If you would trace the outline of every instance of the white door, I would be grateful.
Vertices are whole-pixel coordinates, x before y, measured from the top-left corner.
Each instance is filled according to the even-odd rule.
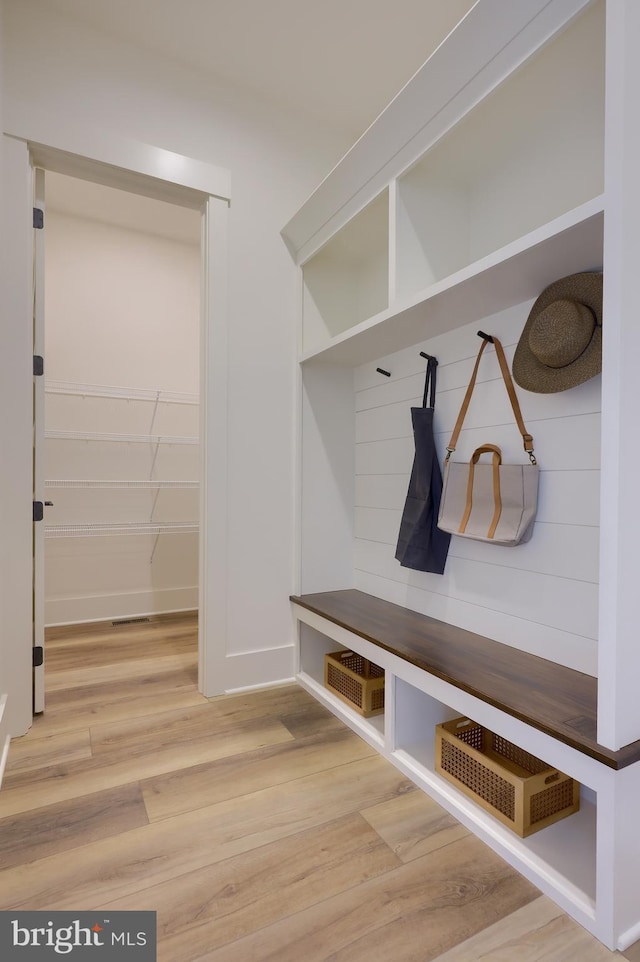
[[[33,489],[34,511],[33,538],[33,644],[34,648],[33,671],[33,712],[38,713],[44,711],[44,531],[46,508],[40,509],[45,503],[44,472],[44,373],[38,374],[39,359],[44,357],[44,227],[38,226],[39,210],[44,220],[45,198],[45,179],[43,169],[35,168],[34,173],[34,201],[33,340],[34,366],[33,389]],[[34,520],[41,515],[41,520]]]

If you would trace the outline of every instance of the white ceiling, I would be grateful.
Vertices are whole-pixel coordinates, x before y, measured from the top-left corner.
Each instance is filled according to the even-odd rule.
[[[107,0],[47,0],[51,7],[95,29],[191,67],[217,83],[230,84],[285,107],[303,111],[321,121],[349,132],[355,141],[473,5],[476,0]],[[199,218],[196,212],[55,174],[47,173],[47,208],[193,243],[199,241]]]
[[[186,64],[222,82],[233,84],[287,106],[304,110],[310,115],[352,133],[354,140],[364,131],[462,17],[474,4],[475,0],[48,0],[49,5],[99,30]]]

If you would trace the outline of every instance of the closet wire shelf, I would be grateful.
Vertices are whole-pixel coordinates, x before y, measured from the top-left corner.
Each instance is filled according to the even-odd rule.
[[[44,482],[46,488],[53,488],[58,489],[69,488],[120,489],[124,488],[135,489],[196,489],[200,486],[198,481],[118,480],[102,480],[94,479],[90,480],[76,479],[51,479]]]
[[[198,395],[160,390],[131,389],[123,387],[89,384],[52,380],[47,380],[45,384],[45,392],[49,394],[59,394],[71,396],[113,398],[130,401],[144,401],[164,403],[199,405],[199,399]]]
[[[199,438],[191,436],[163,436],[116,434],[73,431],[48,430],[44,432],[46,439],[68,440],[135,443],[164,444],[199,444]]]
[[[165,534],[190,534],[199,532],[199,524],[191,522],[158,522],[152,520],[160,489],[198,489],[200,483],[196,481],[156,480],[152,478],[159,445],[199,445],[199,438],[192,436],[177,436],[152,434],[160,404],[199,405],[199,395],[160,390],[153,390],[53,380],[46,380],[45,393],[71,396],[115,399],[128,402],[146,402],[154,405],[148,434],[105,433],[86,431],[45,430],[44,439],[134,444],[147,444],[156,448],[149,478],[132,480],[67,478],[45,480],[44,487],[56,489],[119,489],[148,490],[156,492],[150,520],[143,522],[104,522],[45,525],[44,530],[45,539],[148,535],[156,536],[151,561],[157,546],[159,536]]]
[[[196,523],[165,522],[161,523],[147,522],[133,522],[125,524],[109,523],[65,524],[45,526],[44,532],[47,539],[58,538],[95,537],[134,535],[187,534],[198,532],[200,526]]]

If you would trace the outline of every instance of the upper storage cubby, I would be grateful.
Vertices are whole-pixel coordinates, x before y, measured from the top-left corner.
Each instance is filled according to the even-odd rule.
[[[356,216],[303,266],[304,293],[303,298],[303,351],[307,352],[323,345],[332,338],[387,308],[389,303],[389,209],[388,190],[385,190]]]
[[[603,267],[605,40],[606,0],[534,0],[508,5],[499,0],[480,0],[357,142],[283,230],[283,237],[302,268],[304,292],[301,359],[357,366],[536,297],[552,280],[579,271]]]
[[[396,298],[402,301],[526,235],[601,194],[604,181],[604,2],[598,2],[579,15],[558,35],[530,57],[398,180],[397,193]],[[600,266],[585,263],[584,268]]]

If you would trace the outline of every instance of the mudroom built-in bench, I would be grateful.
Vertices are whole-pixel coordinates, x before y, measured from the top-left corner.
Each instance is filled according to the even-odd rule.
[[[281,230],[298,270],[298,389],[297,568],[292,597],[298,682],[381,754],[612,949],[625,949],[640,938],[640,834],[637,830],[640,793],[640,647],[637,640],[638,449],[631,443],[639,400],[637,302],[640,124],[630,93],[640,85],[640,65],[634,45],[640,32],[640,5],[630,0],[476,0],[465,17]],[[535,531],[529,543],[512,549],[453,538],[443,575],[399,566],[395,552],[414,451],[409,408],[420,403],[427,355],[439,360],[434,435],[441,465],[477,350],[478,329],[501,338],[510,364],[533,304],[547,286],[574,273],[604,271],[602,373],[570,391],[520,391],[523,416],[534,437],[541,475]],[[580,784],[580,809],[522,838],[442,775],[435,738],[462,716]],[[465,421],[464,457],[489,441],[522,460],[493,349],[470,421]],[[346,667],[345,650],[384,671],[384,703],[354,707],[328,678],[331,663]]]
[[[603,935],[611,916],[610,877],[605,869],[616,846],[624,844],[618,836],[622,811],[640,795],[640,741],[613,752],[597,742],[597,679],[593,677],[355,589],[348,589],[290,596],[299,636],[298,682],[403,773],[588,928]],[[435,740],[436,727],[463,715],[580,783],[580,811],[522,839],[437,771]],[[367,718],[325,686],[325,655],[350,650],[385,670],[385,711]],[[626,843],[631,859],[633,846]]]
[[[309,624],[308,616],[301,609],[311,612],[350,635],[339,635],[346,647],[360,649],[364,640],[379,649],[371,658],[376,664],[385,663],[401,677],[403,672],[398,659],[465,692],[611,768],[620,769],[640,760],[640,741],[614,752],[597,743],[597,682],[596,678],[354,589],[291,596],[300,620]],[[392,656],[392,662],[385,658],[384,652]],[[430,682],[424,679],[425,691]]]

